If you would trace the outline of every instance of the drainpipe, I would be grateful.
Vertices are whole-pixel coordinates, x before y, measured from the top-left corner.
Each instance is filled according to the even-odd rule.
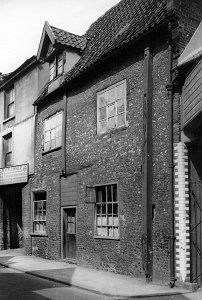
[[[143,180],[142,189],[143,215],[143,233],[142,240],[143,262],[143,266],[145,273],[147,283],[148,282],[152,281],[153,271],[153,255],[152,232],[152,183],[153,179],[152,175],[152,100],[153,96],[152,71],[152,55],[150,49],[146,48],[144,51],[144,97],[143,120],[144,131],[143,140],[143,161],[142,176]]]
[[[62,175],[65,175],[66,173],[66,130],[67,114],[67,97],[65,91],[63,96],[64,108],[63,118],[62,135]]]
[[[169,76],[168,85],[166,86],[168,94],[169,104],[169,187],[170,209],[170,219],[171,223],[170,232],[170,285],[172,289],[175,285],[176,278],[175,277],[175,246],[174,225],[174,174],[173,153],[173,94],[172,73],[172,27],[171,23],[169,23],[168,28],[168,43],[169,65]]]

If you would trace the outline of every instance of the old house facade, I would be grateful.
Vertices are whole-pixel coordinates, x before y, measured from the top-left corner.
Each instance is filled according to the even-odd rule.
[[[39,74],[38,63],[35,55],[27,60],[18,68],[13,72],[4,77],[0,84],[0,173],[0,248],[5,249],[22,247],[23,234],[26,235],[26,223],[25,212],[30,212],[30,207],[24,205],[26,186],[30,178],[34,173],[34,156],[35,134],[35,109],[32,104],[38,93],[44,84],[43,80],[45,72],[44,65],[40,71],[42,78],[39,82]]]
[[[181,178],[177,168],[184,154],[181,148],[181,134],[179,121],[180,95],[174,90],[175,72],[178,58],[202,18],[202,9],[199,1],[174,1],[122,0],[92,24],[84,36],[75,35],[45,23],[37,56],[39,61],[49,66],[49,81],[34,102],[37,112],[36,120],[35,171],[26,187],[25,216],[27,220],[24,241],[27,253],[53,259],[62,259],[91,267],[134,276],[146,277],[148,281],[158,280],[175,284],[176,279],[181,283],[190,282],[190,260],[183,243],[188,243],[188,237],[181,234],[186,222],[186,215],[182,215],[183,223],[179,222],[181,200],[186,207],[185,196],[177,198],[180,191]]]

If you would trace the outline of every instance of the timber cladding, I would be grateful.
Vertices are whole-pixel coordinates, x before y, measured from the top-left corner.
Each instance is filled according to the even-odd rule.
[[[185,127],[191,125],[190,123],[192,122],[194,118],[200,115],[202,111],[202,62],[201,60],[187,77],[184,84],[182,97],[183,109],[183,126]],[[201,125],[198,121],[198,117],[197,120],[197,125]]]
[[[69,205],[69,206],[73,205],[73,206],[77,205],[78,191],[77,174],[73,174],[75,175],[70,175],[64,178],[62,176],[61,181],[61,206],[65,206]]]

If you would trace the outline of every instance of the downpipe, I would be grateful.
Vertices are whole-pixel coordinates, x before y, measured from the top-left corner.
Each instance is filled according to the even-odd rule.
[[[173,54],[172,43],[172,27],[171,23],[169,23],[168,28],[168,44],[169,66],[169,84],[166,86],[168,95],[169,105],[169,187],[170,209],[170,218],[171,222],[170,233],[170,286],[172,289],[175,285],[176,278],[175,277],[175,246],[174,225],[174,174],[173,153],[173,93],[172,72],[172,58]]]

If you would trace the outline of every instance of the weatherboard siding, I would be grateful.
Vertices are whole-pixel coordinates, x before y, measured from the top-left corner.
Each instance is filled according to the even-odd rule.
[[[183,108],[183,126],[185,127],[189,125],[193,120],[196,117],[202,112],[202,62],[201,60],[194,69],[189,75],[186,80],[184,85],[182,98]]]

